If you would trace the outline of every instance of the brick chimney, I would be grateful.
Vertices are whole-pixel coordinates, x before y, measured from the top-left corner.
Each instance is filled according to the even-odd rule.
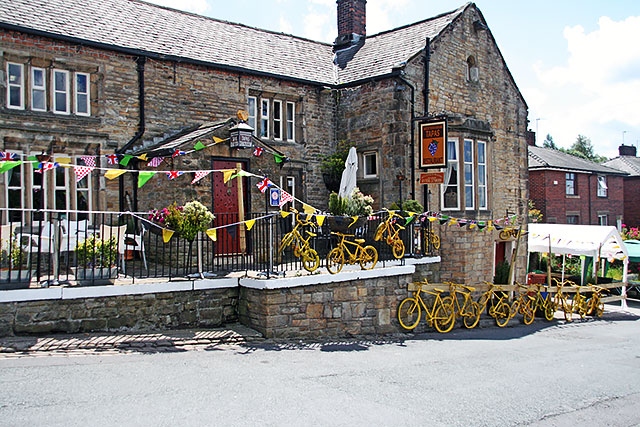
[[[619,147],[619,156],[629,156],[636,157],[637,152],[635,146],[627,146],[623,144]]]
[[[338,36],[333,44],[337,48],[341,48],[356,43],[366,36],[366,0],[337,0],[337,16]]]

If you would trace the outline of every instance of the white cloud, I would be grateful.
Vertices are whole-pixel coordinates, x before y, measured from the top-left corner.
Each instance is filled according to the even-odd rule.
[[[568,56],[565,64],[546,68],[541,64],[536,64],[535,68],[541,87],[526,91],[530,108],[545,119],[544,127],[549,130],[538,137],[540,142],[549,132],[559,146],[569,147],[579,134],[584,135],[592,140],[596,153],[612,157],[616,155],[623,129],[635,135],[634,140],[640,138],[640,116],[636,112],[637,102],[640,97],[640,45],[634,42],[640,38],[640,17],[630,17],[622,21],[616,22],[607,17],[600,17],[598,30],[588,33],[580,26],[565,28],[564,35],[567,42]]]
[[[292,34],[293,30],[293,28],[291,24],[285,17],[281,15],[279,21],[279,31],[283,33],[290,34]]]

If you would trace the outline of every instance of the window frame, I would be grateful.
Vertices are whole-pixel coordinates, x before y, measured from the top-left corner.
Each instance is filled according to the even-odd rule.
[[[465,201],[464,205],[465,209],[475,210],[475,205],[476,191],[474,159],[474,140],[468,138],[464,138],[463,143],[463,176]]]
[[[270,135],[269,129],[270,119],[270,104],[269,99],[261,98],[260,101],[260,138],[265,139],[269,139]]]
[[[56,69],[52,69],[52,79],[51,84],[52,88],[51,92],[52,104],[52,111],[54,114],[67,115],[71,115],[70,102],[71,93],[70,86],[70,73],[68,70]],[[64,75],[64,84],[65,86],[63,90],[61,90],[57,87],[58,83],[56,76],[57,74]],[[64,110],[59,110],[58,94],[64,94]]]
[[[599,175],[597,178],[597,197],[606,198],[608,197],[608,192],[607,177],[604,175]]]
[[[378,151],[366,151],[362,153],[363,173],[363,179],[369,179],[378,178],[378,169],[379,171],[378,162]],[[373,157],[373,164],[368,160]],[[371,165],[373,165],[373,171],[371,171]]]
[[[445,169],[445,183],[441,187],[441,209],[444,211],[460,210],[460,190],[459,185],[460,179],[459,156],[459,138],[449,138],[447,141],[447,166]],[[451,188],[455,189],[456,206],[446,206],[447,201],[446,198],[447,194],[453,194],[447,192]],[[455,178],[455,184],[450,184],[451,178]],[[449,175],[449,180],[447,180],[447,172],[450,170]]]
[[[38,67],[31,67],[30,74],[31,78],[30,97],[30,106],[32,111],[47,112],[47,74],[46,69]],[[42,93],[42,101],[44,104],[43,108],[36,108],[35,95],[37,93]],[[42,85],[36,85],[36,72],[40,72],[42,76]]]
[[[608,226],[608,215],[606,214],[598,214],[598,224],[601,226]]]
[[[286,138],[288,141],[295,142],[296,138],[296,119],[295,121],[296,109],[295,102],[287,101],[285,107],[286,132]]]
[[[22,163],[17,166],[8,170],[4,175],[4,188],[5,206],[10,210],[8,214],[8,220],[13,222],[20,221],[24,221],[23,215],[25,207],[25,187],[26,189],[25,174],[26,169],[24,163]],[[18,194],[17,200],[20,204],[17,206],[13,206],[11,202],[17,199],[11,195],[13,193]],[[13,177],[16,176],[16,172],[18,172],[19,182],[12,184]],[[22,158],[22,152],[12,150],[11,152],[17,154],[19,158]]]
[[[74,74],[74,94],[74,113],[79,116],[91,116],[91,98],[90,94],[91,78],[90,73],[76,72]],[[78,88],[79,84],[79,77],[84,77],[86,80],[86,92],[80,92]],[[79,100],[81,96],[86,96],[86,112],[80,111],[78,107],[80,103]]]
[[[488,210],[488,184],[487,145],[486,141],[478,140],[476,142],[477,184],[477,188],[478,210]],[[481,162],[481,146],[482,150],[483,162]]]
[[[565,195],[568,196],[573,196],[577,195],[576,184],[576,174],[572,172],[566,172],[565,175]]]
[[[257,124],[257,110],[258,104],[257,97],[253,96],[248,96],[247,101],[247,105],[248,119],[247,124],[253,128],[253,135],[256,136],[258,131]]]
[[[25,109],[25,79],[24,72],[25,68],[24,64],[12,62],[7,62],[6,71],[7,74],[6,105],[8,109],[23,110]],[[18,67],[20,71],[20,75],[18,77],[18,82],[16,83],[11,81],[12,76],[11,69],[13,67]],[[19,105],[12,104],[12,89],[16,90],[16,87],[19,92]]]
[[[272,102],[272,112],[271,114],[273,118],[273,139],[279,141],[284,140],[283,133],[283,121],[282,112],[283,114],[282,101],[275,99]]]
[[[573,214],[569,215],[566,215],[566,223],[571,225],[575,225],[580,224],[580,216],[578,215]],[[575,222],[569,219],[575,219]]]

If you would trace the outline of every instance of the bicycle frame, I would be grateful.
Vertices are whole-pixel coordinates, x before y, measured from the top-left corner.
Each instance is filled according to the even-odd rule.
[[[421,306],[425,313],[425,321],[429,327],[433,327],[439,332],[444,333],[449,332],[453,327],[455,323],[455,316],[453,304],[441,296],[444,290],[436,288],[432,291],[423,289],[423,284],[429,284],[426,281],[414,283],[417,287],[412,296],[404,299],[398,306],[397,315],[399,321],[402,327],[408,330],[413,330],[419,323],[421,315]],[[434,297],[433,305],[429,308],[422,297],[422,293],[430,295]],[[405,313],[407,317],[404,319]]]
[[[469,329],[474,328],[479,323],[481,310],[479,303],[473,300],[471,293],[475,291],[475,288],[465,285],[448,282],[450,294],[447,298],[450,298],[454,308],[455,315],[462,317],[464,326]],[[462,303],[460,300],[459,296],[462,296]]]
[[[338,245],[330,251],[327,256],[327,268],[330,273],[334,274],[340,272],[345,263],[352,264],[359,262],[362,269],[371,269],[375,267],[378,259],[378,254],[375,248],[370,245],[364,246],[365,240],[356,238],[353,242],[345,237],[355,237],[355,235],[336,232],[330,232],[338,237]],[[353,251],[348,248],[353,245]]]

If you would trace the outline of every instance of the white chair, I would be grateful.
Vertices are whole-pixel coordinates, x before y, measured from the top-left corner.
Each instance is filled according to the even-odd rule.
[[[32,227],[36,227],[40,226],[39,231],[28,233],[20,233],[21,244],[24,250],[26,250],[30,253],[36,252],[44,254],[52,254],[56,253],[56,247],[55,234],[56,232],[54,224],[49,221],[35,221]]]
[[[105,240],[109,240],[115,238],[117,244],[118,252],[121,264],[122,273],[125,274],[125,257],[124,257],[126,246],[125,239],[127,226],[126,224],[121,226],[115,226],[101,225],[99,230],[100,234],[100,239]]]
[[[88,220],[79,220],[77,221],[65,219],[60,221],[60,247],[61,252],[74,252],[78,242],[84,240],[93,234],[93,230],[89,230],[88,224]]]

